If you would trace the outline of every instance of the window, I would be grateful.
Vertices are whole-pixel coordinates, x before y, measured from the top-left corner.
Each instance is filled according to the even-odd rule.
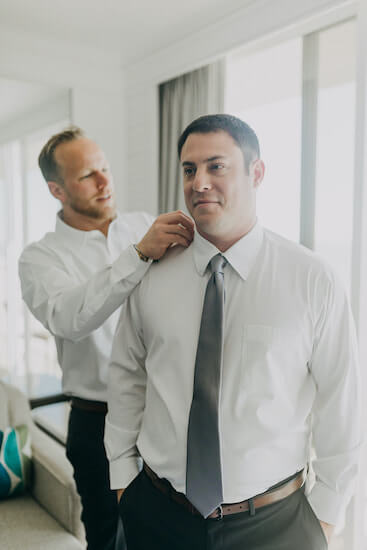
[[[248,54],[239,52],[230,55],[227,60],[226,99],[225,110],[238,116],[253,126],[259,138],[263,158],[267,168],[264,181],[258,192],[258,214],[262,224],[288,238],[310,246],[325,257],[335,267],[348,289],[350,284],[352,236],[354,138],[355,80],[355,21],[351,20],[301,38],[296,38],[264,50]],[[309,239],[302,239],[301,220],[305,220],[311,234]],[[305,121],[311,130],[308,135],[309,144],[302,140]],[[302,169],[302,150],[314,150],[315,155],[308,153]],[[311,200],[311,209],[305,204]]]
[[[318,32],[318,61],[315,74],[317,85],[317,132],[316,141],[317,153],[316,157],[315,202],[315,239],[314,248],[335,267],[348,288],[350,287],[353,213],[355,102],[355,40],[356,32],[354,20]]]
[[[33,134],[0,146],[0,222],[1,226],[0,247],[0,296],[4,297],[0,305],[0,374],[8,373],[10,380],[26,390],[31,376],[44,375],[60,377],[61,373],[57,363],[56,350],[53,337],[29,312],[22,301],[18,272],[18,259],[25,245],[40,238],[48,231],[52,231],[55,224],[55,216],[59,206],[58,202],[51,196],[38,168],[38,155],[43,145],[51,135],[65,127],[69,122],[63,121]]]
[[[20,166],[20,143],[12,142],[0,147],[0,194],[1,216],[0,249],[0,294],[1,298],[0,311],[0,373],[4,374],[7,372],[11,373],[13,378],[21,375],[24,352],[24,327],[21,319],[22,315],[22,307],[17,272],[17,257],[23,241],[22,196]]]
[[[320,253],[335,269],[349,291],[351,283],[351,269],[354,186],[356,57],[356,20],[349,20],[344,22],[263,50],[250,53],[238,52],[230,55],[227,60],[226,99],[225,111],[238,116],[253,126],[259,138],[263,158],[268,169],[258,196],[258,210],[260,223],[292,240],[301,242]],[[345,528],[332,539],[329,550],[350,550],[354,536],[353,501],[349,507]],[[367,519],[367,484],[366,465],[359,488],[360,493],[357,497],[364,507]],[[363,541],[367,541],[367,528],[357,524],[357,529],[365,529]],[[357,550],[367,550],[366,544]]]
[[[301,130],[302,108],[302,40],[298,38],[250,55],[238,53],[231,55],[227,61],[227,69],[225,111],[239,117],[252,126],[259,138],[261,155],[265,162],[266,172],[265,178],[258,192],[258,214],[261,224],[293,240],[299,240],[301,177]]]

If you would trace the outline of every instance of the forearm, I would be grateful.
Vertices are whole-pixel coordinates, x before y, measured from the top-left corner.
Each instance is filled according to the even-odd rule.
[[[81,283],[66,273],[55,269],[48,272],[42,272],[39,265],[20,262],[20,273],[22,285],[23,297],[29,308],[38,320],[54,335],[75,341],[80,340],[102,325],[110,316],[126,299],[145,274],[150,264],[142,262],[138,257],[133,247],[128,247],[114,263],[103,268]]]

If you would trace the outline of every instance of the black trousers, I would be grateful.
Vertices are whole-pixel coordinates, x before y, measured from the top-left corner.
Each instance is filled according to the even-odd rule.
[[[125,490],[119,505],[124,524],[128,550],[300,550],[327,550],[327,542],[320,524],[301,489],[281,501],[257,509],[253,516],[246,512],[224,516],[222,520],[206,519],[192,515],[184,508],[160,492],[152,483],[143,470]]]
[[[69,420],[66,454],[74,469],[74,477],[79,495],[82,503],[82,513],[81,518],[85,527],[88,550],[125,550],[126,546],[121,521],[119,517],[116,493],[110,489],[108,461],[106,455],[103,441],[105,422],[105,413],[82,410],[72,407]]]

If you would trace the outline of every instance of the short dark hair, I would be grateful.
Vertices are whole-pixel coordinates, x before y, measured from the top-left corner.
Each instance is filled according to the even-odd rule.
[[[59,167],[54,157],[54,152],[59,145],[66,143],[85,137],[83,130],[75,126],[70,126],[70,127],[52,136],[47,142],[42,149],[39,156],[38,161],[41,172],[46,181],[55,181],[58,183],[62,184],[63,182]]]
[[[195,133],[207,133],[223,131],[230,135],[242,151],[244,157],[246,170],[248,170],[250,163],[255,159],[260,157],[260,148],[258,139],[256,134],[250,126],[240,119],[234,116],[226,114],[216,114],[212,115],[205,115],[198,118],[191,122],[182,133],[178,141],[178,154],[180,158],[183,146],[190,134]]]

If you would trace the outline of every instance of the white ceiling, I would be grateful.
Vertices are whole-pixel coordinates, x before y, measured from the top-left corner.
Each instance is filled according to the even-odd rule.
[[[30,32],[40,37],[60,40],[92,46],[105,50],[119,50],[123,64],[139,60],[169,45],[217,22],[256,0],[92,0],[65,0],[58,2],[47,0],[0,0],[0,23],[3,28]]]

